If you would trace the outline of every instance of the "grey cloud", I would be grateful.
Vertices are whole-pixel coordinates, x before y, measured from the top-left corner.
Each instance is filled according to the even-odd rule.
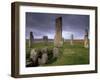
[[[63,17],[62,18],[62,28],[64,33],[62,34],[64,34],[66,39],[69,37],[67,36],[66,36],[68,32],[73,33],[75,36],[75,38],[81,38],[85,35],[82,34],[84,34],[84,30],[87,28],[88,30],[89,26],[89,16],[87,15],[82,15],[66,14],[54,14],[38,13],[26,13],[26,38],[30,37],[29,36],[29,32],[32,31],[35,37],[42,37],[44,35],[48,35],[48,37],[53,38],[55,37],[53,37],[55,33],[55,19],[59,16]]]

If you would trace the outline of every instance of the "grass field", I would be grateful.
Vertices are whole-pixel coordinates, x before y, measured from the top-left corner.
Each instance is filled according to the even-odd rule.
[[[49,63],[42,66],[51,66],[66,65],[74,65],[85,64],[89,64],[89,49],[88,48],[84,48],[83,46],[83,42],[74,42],[74,45],[72,46],[68,43],[70,42],[64,42],[63,46],[64,47],[60,48],[60,52],[59,57],[55,60],[53,60],[49,61]],[[53,43],[51,41],[50,44],[49,42],[47,46],[45,45],[43,44],[45,43],[34,43],[33,48],[37,48],[40,49],[44,47],[48,47],[49,49],[54,47]],[[26,59],[28,59],[30,49],[28,47],[26,42]]]

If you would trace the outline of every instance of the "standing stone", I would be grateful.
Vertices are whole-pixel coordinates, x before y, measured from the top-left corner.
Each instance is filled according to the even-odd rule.
[[[43,53],[42,56],[42,60],[41,58],[42,64],[46,64],[48,60],[48,56],[47,53]]]
[[[87,48],[89,47],[88,35],[88,30],[86,28],[84,38],[84,47]]]
[[[30,36],[29,43],[29,48],[32,48],[33,43],[34,39],[33,32],[30,32]]]
[[[63,43],[62,38],[62,17],[58,17],[56,20],[56,25],[55,32],[54,45],[56,47],[62,47]]]
[[[48,43],[48,36],[43,36],[43,41],[46,46]]]
[[[33,66],[38,66],[38,54],[36,50],[37,49],[32,49],[30,52],[30,58],[32,62]]]
[[[41,58],[38,59],[40,65],[46,64],[48,61],[48,59],[47,48],[43,48],[41,51],[42,55]]]
[[[53,58],[58,58],[59,52],[59,48],[55,47],[53,49]]]
[[[73,45],[73,41],[74,37],[72,33],[71,36],[70,45]]]

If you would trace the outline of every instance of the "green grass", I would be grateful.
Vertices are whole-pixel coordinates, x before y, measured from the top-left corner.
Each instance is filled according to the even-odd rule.
[[[49,63],[42,66],[51,66],[66,65],[74,65],[85,64],[89,64],[89,49],[88,48],[84,48],[82,43],[76,42],[78,43],[76,43],[72,46],[67,42],[66,41],[61,49],[60,47],[60,53],[58,58],[57,59],[53,59],[48,62]],[[48,45],[44,45],[44,43],[34,43],[33,48],[37,48],[40,49],[44,47],[48,47],[49,49],[54,47],[53,44],[54,43],[48,43]],[[27,45],[27,42],[26,44],[26,55],[27,53],[26,57],[28,58],[29,54],[29,50],[30,51]]]

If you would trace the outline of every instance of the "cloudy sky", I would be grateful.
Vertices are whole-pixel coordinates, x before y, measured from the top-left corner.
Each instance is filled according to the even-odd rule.
[[[55,31],[55,19],[58,17],[62,17],[62,35],[64,38],[65,39],[70,39],[72,33],[74,35],[74,39],[83,39],[84,37],[84,33],[85,29],[89,29],[89,15],[82,15],[66,14],[54,14],[40,13],[36,13],[26,12],[26,39],[30,39],[29,38],[30,31],[32,31],[34,36],[34,38],[42,38],[44,36],[48,36],[48,38],[53,39],[54,39]]]

